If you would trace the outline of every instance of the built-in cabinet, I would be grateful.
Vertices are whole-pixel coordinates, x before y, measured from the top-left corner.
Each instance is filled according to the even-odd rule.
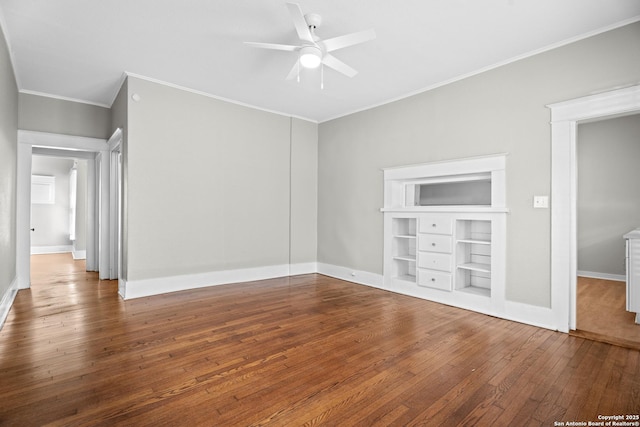
[[[385,252],[384,285],[390,290],[491,314],[499,315],[504,306],[505,271],[506,267],[506,214],[504,181],[505,155],[385,169],[385,206],[382,210],[385,217]],[[451,194],[447,195],[447,188],[451,188]]]
[[[626,242],[626,310],[632,312],[636,313],[635,319],[635,323],[640,324],[640,229],[636,229],[624,235]]]

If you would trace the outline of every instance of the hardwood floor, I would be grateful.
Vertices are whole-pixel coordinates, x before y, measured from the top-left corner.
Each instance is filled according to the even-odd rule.
[[[640,413],[640,352],[474,313],[315,274],[200,289],[126,301],[116,295],[116,282],[98,281],[95,274],[82,271],[85,264],[55,255],[34,256],[34,265],[43,267],[43,273],[33,274],[32,289],[20,291],[0,335],[0,425],[182,426],[311,425],[359,426],[390,425],[462,425],[497,426],[554,425],[555,421],[598,421],[598,415],[634,415]]]
[[[624,282],[582,277],[578,277],[577,288],[577,330],[571,333],[574,335],[635,349],[640,350],[640,325],[635,323],[635,314],[625,310],[626,299],[626,286]]]

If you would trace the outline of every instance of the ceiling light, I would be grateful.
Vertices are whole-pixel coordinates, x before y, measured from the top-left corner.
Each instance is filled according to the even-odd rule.
[[[320,49],[314,46],[304,46],[300,51],[300,63],[302,67],[307,68],[317,68],[320,64],[322,59],[322,55]]]

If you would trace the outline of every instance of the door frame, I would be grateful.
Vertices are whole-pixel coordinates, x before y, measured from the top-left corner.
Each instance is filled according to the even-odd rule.
[[[17,165],[17,177],[16,260],[16,272],[18,289],[26,289],[30,287],[30,242],[31,204],[31,176],[32,156],[35,148],[36,152],[44,154],[67,152],[70,157],[84,157],[92,153],[96,160],[95,174],[87,173],[94,176],[97,210],[93,210],[95,214],[94,230],[88,229],[88,250],[97,249],[96,257],[100,279],[109,279],[109,249],[110,239],[108,238],[110,225],[109,218],[110,154],[107,140],[95,138],[31,131],[18,130]],[[93,179],[89,178],[89,186]]]
[[[109,165],[110,169],[109,174],[109,247],[109,279],[120,279],[121,251],[120,252],[121,242],[121,215],[120,215],[122,203],[121,197],[122,193],[121,189],[122,171],[120,159],[122,140],[122,131],[119,127],[107,142],[109,153]]]
[[[577,262],[577,160],[576,156],[577,142],[577,125],[582,122],[594,121],[632,114],[640,112],[640,85],[638,85],[547,105],[551,110],[551,176],[552,180],[551,193],[551,307],[558,330],[568,332],[576,328]]]

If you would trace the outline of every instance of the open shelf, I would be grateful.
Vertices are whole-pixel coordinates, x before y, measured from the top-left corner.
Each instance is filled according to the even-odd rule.
[[[456,222],[456,282],[455,287],[457,291],[481,296],[490,297],[492,285],[491,270],[492,261],[491,257],[492,231],[492,225],[490,220],[468,219],[461,219]]]
[[[394,218],[392,224],[393,228],[392,232],[395,237],[414,237],[415,239],[417,228],[417,222],[416,218]]]
[[[457,242],[460,243],[476,244],[483,245],[490,245],[491,243],[491,241],[490,240],[470,239],[458,239]]]
[[[491,265],[489,264],[477,263],[467,263],[463,264],[458,264],[457,267],[461,269],[466,269],[466,270],[482,272],[489,273],[491,272]]]
[[[405,255],[407,256],[394,256],[393,259],[396,260],[403,261],[414,262],[414,264],[416,260],[415,255],[413,256]]]
[[[409,275],[407,274],[408,275],[403,275],[395,277],[395,279],[409,282],[414,283],[416,282],[416,276]]]
[[[416,247],[417,243],[417,218],[393,218],[392,223],[392,250],[393,270],[392,277],[397,280],[405,281],[413,283],[416,283],[416,265],[417,251]]]
[[[404,256],[406,257],[393,257],[393,267],[394,271],[393,278],[396,279],[414,283],[416,283],[416,262],[415,255],[413,258]]]
[[[456,291],[485,297],[490,297],[491,295],[491,291],[490,289],[472,286],[468,286],[468,287],[461,288],[456,290]]]

